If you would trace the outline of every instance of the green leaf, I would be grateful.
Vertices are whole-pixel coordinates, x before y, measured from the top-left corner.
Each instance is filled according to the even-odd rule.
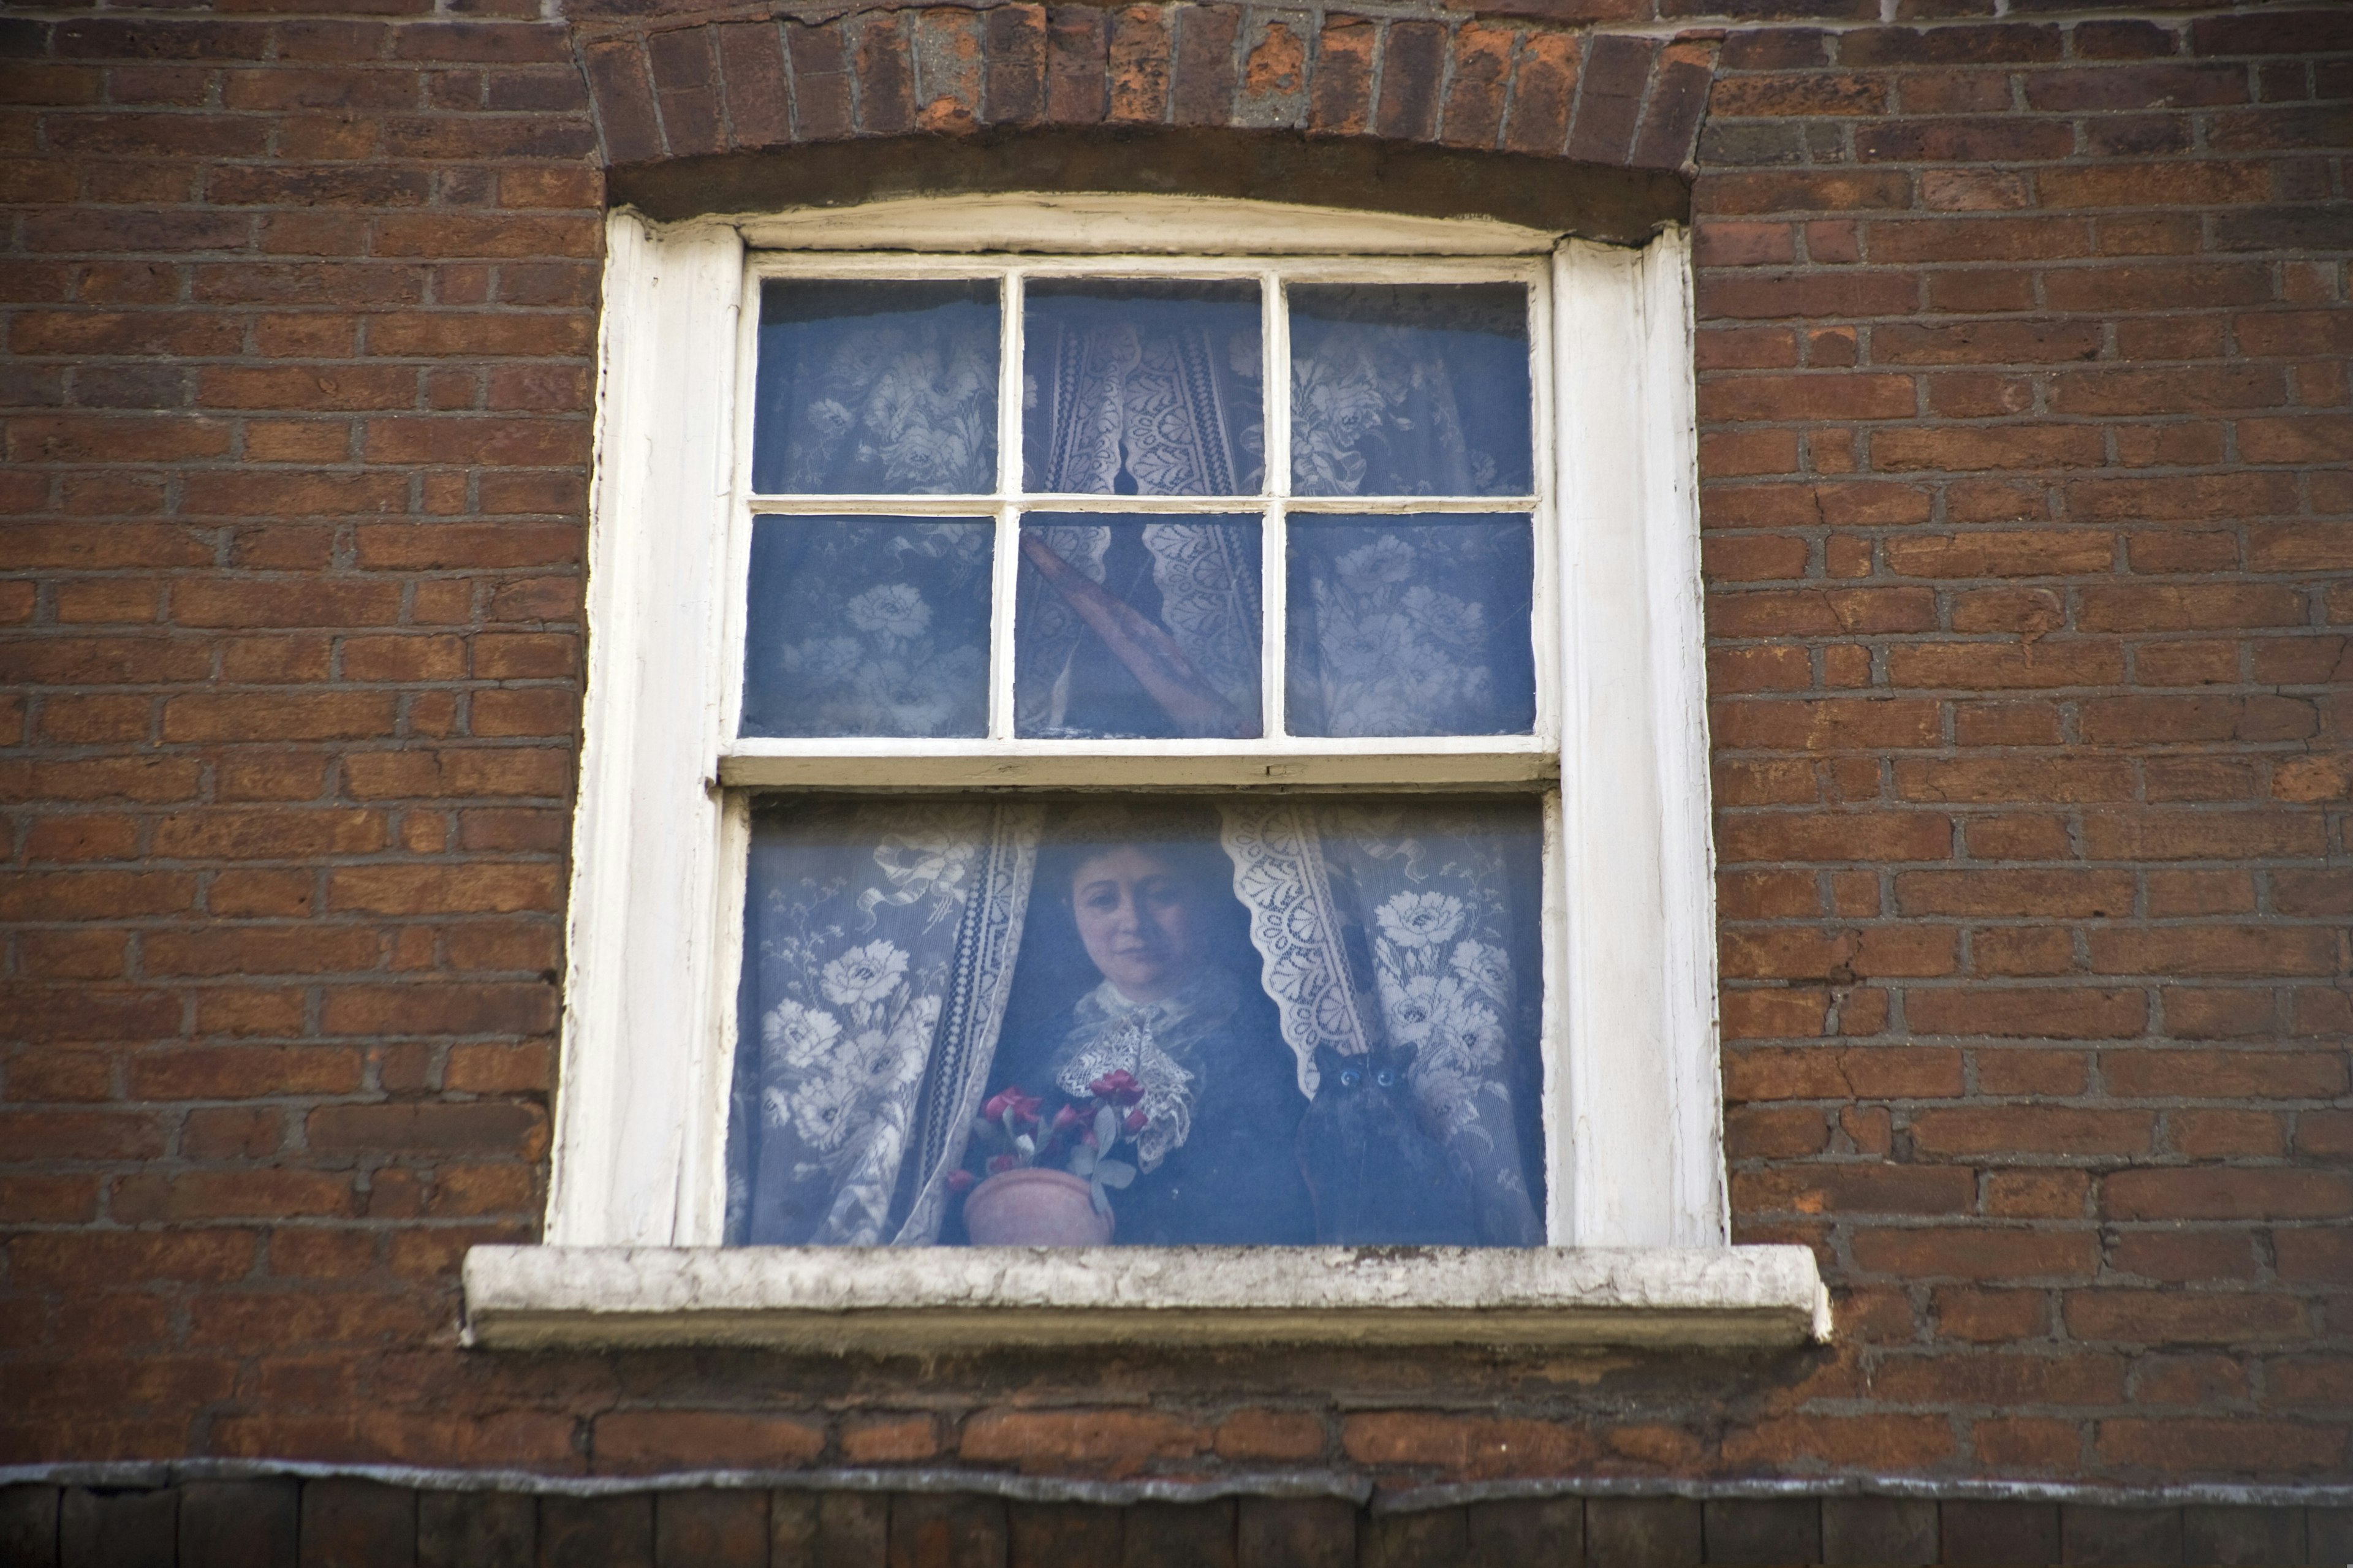
[[[1132,1184],[1137,1173],[1136,1167],[1124,1162],[1114,1160],[1103,1160],[1097,1163],[1094,1177],[1099,1184],[1116,1189],[1124,1189]]]
[[[1070,1165],[1071,1173],[1083,1177],[1091,1175],[1096,1168],[1098,1161],[1096,1151],[1082,1145],[1073,1151]]]
[[[1095,1120],[1094,1130],[1098,1146],[1106,1152],[1115,1146],[1121,1123],[1121,1118],[1117,1110],[1108,1105],[1098,1109]]]

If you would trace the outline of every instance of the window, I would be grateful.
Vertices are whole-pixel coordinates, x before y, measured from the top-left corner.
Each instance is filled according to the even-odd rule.
[[[1207,1282],[1164,1279],[1154,1246],[1307,1242],[1484,1246],[1445,1268],[1388,1258],[1355,1305],[1551,1306],[1556,1325],[1641,1300],[1809,1331],[1820,1290],[1803,1249],[1725,1247],[1699,648],[1685,257],[1679,231],[1630,252],[1487,223],[1134,198],[971,198],[657,231],[625,213],[612,221],[589,601],[592,653],[549,1249],[478,1249],[467,1274],[473,1324],[565,1324],[571,1307],[644,1322],[728,1298],[738,1323],[821,1311],[1072,1305],[1099,1292],[1211,1290],[1234,1321],[1346,1304],[1275,1252]],[[927,1298],[923,1263],[965,1241],[1134,1243],[1134,1257],[1092,1252]],[[558,1249],[737,1245],[620,1277]],[[1605,1280],[1554,1247],[1704,1248],[1629,1255]]]

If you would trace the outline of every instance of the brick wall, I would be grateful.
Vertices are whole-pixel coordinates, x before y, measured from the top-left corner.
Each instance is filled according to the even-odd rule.
[[[589,1471],[921,1466],[1109,1479],[1303,1470],[1408,1481],[1752,1476],[2338,1481],[2353,1477],[2353,1098],[2348,1098],[2348,632],[2353,615],[2350,11],[1888,0],[1511,0],[1481,16],[1410,3],[1341,13],[1189,6],[703,12],[370,0],[365,9],[69,10],[7,20],[0,503],[6,1012],[0,1074],[0,1462],[225,1456]],[[1229,1353],[809,1362],[746,1354],[472,1355],[455,1348],[456,1261],[471,1242],[530,1238],[543,1202],[566,823],[580,700],[578,605],[597,251],[607,169],[780,156],[789,142],[1112,122],[1484,148],[1642,174],[1693,163],[1732,1183],[1741,1237],[1812,1243],[1838,1297],[1837,1344],[1788,1356]]]

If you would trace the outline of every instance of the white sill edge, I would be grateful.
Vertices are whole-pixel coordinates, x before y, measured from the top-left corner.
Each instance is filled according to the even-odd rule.
[[[493,1350],[596,1349],[670,1345],[739,1345],[807,1352],[935,1352],[1034,1345],[1216,1345],[1310,1342],[1394,1345],[1789,1347],[1829,1339],[1828,1297],[1809,1248],[1778,1245],[1693,1248],[960,1248],[473,1247],[463,1265],[467,1344]]]

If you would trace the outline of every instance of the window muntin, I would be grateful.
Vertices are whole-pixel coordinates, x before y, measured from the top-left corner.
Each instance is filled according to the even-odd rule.
[[[730,704],[720,775],[728,784],[820,783],[796,757],[905,756],[911,783],[957,782],[956,765],[977,752],[1039,760],[1059,752],[1275,755],[1458,755],[1449,779],[1515,783],[1549,775],[1556,723],[1549,445],[1548,376],[1535,360],[1549,340],[1547,268],[1525,259],[755,257],[745,302],[748,469],[739,496]],[[798,518],[966,516],[994,515],[987,726],[914,732],[899,717],[780,731],[752,700],[778,679],[776,647],[750,638],[751,538]],[[1291,520],[1413,518],[1514,521],[1529,541],[1525,581],[1469,607],[1482,632],[1452,655],[1495,661],[1500,701],[1414,704],[1388,733],[1315,713],[1287,722],[1287,697],[1303,688],[1285,622],[1296,595]],[[1079,618],[1070,595],[1033,592],[1045,563],[1022,547],[1025,528],[1134,534],[1147,520],[1193,518],[1227,526],[1256,516],[1259,570],[1228,572],[1234,595],[1216,640],[1162,625],[1214,700],[1171,715],[1159,696],[1109,722],[1071,723],[1039,697],[1024,621]],[[974,447],[974,345],[991,342],[997,363],[994,489],[773,492],[805,431],[851,425],[874,450],[790,472],[940,473],[894,454],[928,444],[834,394],[877,379],[841,372],[810,343],[851,331],[888,337],[901,355],[950,377],[961,405],[892,389],[900,405],[956,427],[938,443],[957,458]],[[1071,383],[1117,336],[1112,370],[1191,389],[1150,420],[1160,451],[1075,429]],[[1169,650],[1084,626],[1080,637],[1144,689]],[[1313,486],[1293,486],[1294,446],[1321,452]],[[818,317],[847,300],[869,313],[838,331]],[[1231,675],[1257,664],[1256,723]],[[981,298],[998,310],[993,339],[975,325]],[[1355,403],[1335,402],[1331,386],[1354,377]],[[1466,616],[1440,613],[1430,624],[1460,634]],[[1293,324],[1304,326],[1310,357],[1294,353]],[[1320,660],[1315,683],[1327,682],[1338,648]],[[1047,782],[1018,770],[1004,782]]]

